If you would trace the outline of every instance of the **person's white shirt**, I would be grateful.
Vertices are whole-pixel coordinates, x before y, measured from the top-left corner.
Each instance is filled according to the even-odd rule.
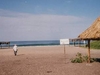
[[[17,45],[14,45],[13,50],[16,51],[18,50]]]

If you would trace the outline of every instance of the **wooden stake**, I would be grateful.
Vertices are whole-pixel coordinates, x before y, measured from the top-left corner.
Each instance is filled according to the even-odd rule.
[[[91,59],[90,54],[90,40],[88,40],[88,63],[90,63],[90,57]]]
[[[67,63],[66,60],[66,47],[64,43],[64,52],[65,64]]]

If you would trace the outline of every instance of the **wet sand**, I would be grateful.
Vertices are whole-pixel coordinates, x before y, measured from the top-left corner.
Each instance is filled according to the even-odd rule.
[[[96,62],[90,63],[91,64],[85,62],[83,63],[71,63],[71,60],[69,59],[75,58],[78,51],[79,52],[83,54],[83,55],[87,55],[88,50],[86,48],[82,48],[70,46],[66,46],[65,50],[66,50],[64,54],[64,46],[34,46],[32,47],[19,47],[18,50],[18,54],[19,55],[15,56],[14,55],[12,48],[8,49],[0,49],[0,75],[100,75],[100,62]],[[91,57],[94,58],[100,58],[100,50],[91,50]]]

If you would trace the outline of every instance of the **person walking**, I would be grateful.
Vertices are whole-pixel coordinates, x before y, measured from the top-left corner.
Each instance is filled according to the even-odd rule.
[[[14,53],[15,57],[17,54],[18,48],[16,44],[15,44],[13,48]]]

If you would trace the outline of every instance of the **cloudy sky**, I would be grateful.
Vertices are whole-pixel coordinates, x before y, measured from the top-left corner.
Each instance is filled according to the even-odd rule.
[[[0,41],[16,41],[39,40],[56,40],[68,38],[75,38],[86,29],[94,22],[96,18],[100,16],[100,0],[0,0]]]

